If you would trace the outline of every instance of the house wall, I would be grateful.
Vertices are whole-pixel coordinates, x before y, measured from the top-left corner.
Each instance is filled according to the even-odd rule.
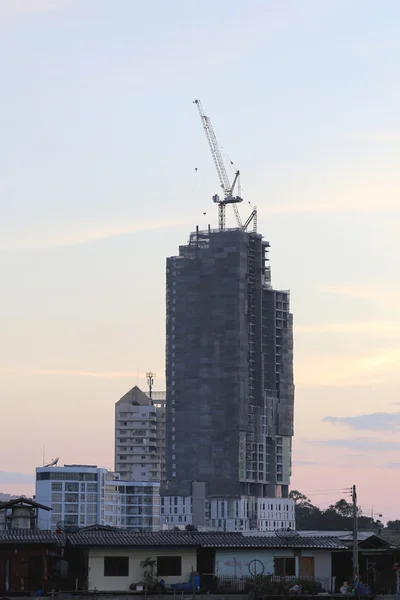
[[[0,594],[11,592],[25,592],[29,594],[35,589],[45,590],[47,577],[47,558],[48,548],[43,546],[31,547],[22,545],[17,547],[0,547]]]
[[[237,550],[233,548],[231,549],[217,549],[215,557],[215,573],[221,576],[240,577],[251,577],[254,572],[253,568],[257,568],[257,574],[261,574],[262,570],[261,562],[264,568],[263,575],[274,574],[274,557],[293,557],[294,553],[293,549],[251,549]],[[252,560],[260,561],[254,565],[249,566]]]
[[[301,553],[296,553],[293,549],[249,549],[237,550],[233,549],[217,549],[215,557],[215,573],[221,576],[236,577],[250,577],[254,572],[254,568],[257,567],[257,574],[261,574],[262,570],[261,562],[264,567],[264,575],[274,574],[274,557],[292,557],[297,554],[296,567],[296,573],[299,574],[299,557],[314,557],[314,577],[322,582],[322,584],[330,589],[331,585],[332,572],[331,563],[331,550],[302,550]],[[253,560],[260,561],[250,565]]]
[[[97,548],[89,550],[88,557],[88,587],[91,592],[95,588],[99,591],[128,591],[131,584],[143,581],[144,577],[144,572],[139,563],[147,558],[155,558],[158,556],[181,556],[182,560],[182,571],[180,577],[172,576],[171,577],[163,576],[164,581],[169,584],[189,581],[193,569],[196,570],[197,556],[196,549],[174,548],[162,549],[164,548],[147,548],[143,549],[125,548]],[[129,557],[129,575],[126,577],[104,577],[104,556],[114,556]]]
[[[332,555],[331,551],[323,550],[302,550],[301,556],[308,557],[314,557],[314,577],[322,582],[326,580],[330,580],[332,576]]]

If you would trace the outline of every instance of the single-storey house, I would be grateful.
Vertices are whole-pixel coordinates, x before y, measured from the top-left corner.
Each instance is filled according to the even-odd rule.
[[[4,519],[5,529],[0,530],[0,594],[21,593],[29,594],[38,591],[45,592],[52,589],[59,582],[59,571],[65,540],[63,536],[54,532],[36,530],[38,509],[52,510],[23,497],[0,504],[0,509],[5,515]]]
[[[184,531],[167,531],[139,534],[119,529],[90,527],[68,535],[68,552],[70,567],[74,572],[69,575],[77,580],[79,589],[103,591],[128,591],[131,585],[145,580],[145,569],[140,565],[147,559],[155,560],[157,576],[167,584],[181,583],[189,581],[193,572],[199,573],[203,582],[219,580],[246,581],[259,574],[317,579],[329,590],[333,589],[332,578],[332,553],[347,549],[337,538],[310,538],[292,532],[266,535],[247,535],[239,532],[231,533]]]
[[[360,530],[357,535],[358,545],[359,571],[361,581],[370,587],[378,594],[391,594],[396,592],[396,572],[393,565],[400,563],[400,534],[386,530]],[[339,591],[340,585],[345,581],[351,580],[353,568],[353,531],[302,531],[301,535],[321,538],[333,536],[348,548],[332,555],[332,569],[336,577],[336,591]]]
[[[58,571],[62,554],[62,547],[63,543],[60,535],[55,532],[35,530],[5,530],[0,532],[0,594],[6,594],[12,592],[23,592],[27,595],[39,591],[45,593],[57,586],[59,579]]]

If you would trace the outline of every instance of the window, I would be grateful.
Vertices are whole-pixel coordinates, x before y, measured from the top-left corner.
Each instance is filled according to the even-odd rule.
[[[53,482],[51,487],[52,491],[59,492],[61,491],[62,493],[63,486],[62,482]]]
[[[278,558],[274,558],[274,574],[277,575],[296,576],[295,569],[295,557],[280,557]]]
[[[181,576],[182,572],[182,568],[181,563],[182,561],[181,556],[157,556],[157,575],[162,577],[165,576]]]
[[[70,503],[77,503],[78,501],[78,494],[65,494],[65,502]]]
[[[104,577],[129,577],[129,557],[121,557],[115,556],[110,557],[104,556]]]
[[[65,486],[65,491],[68,492],[77,492],[79,491],[79,487],[78,483],[66,483]]]

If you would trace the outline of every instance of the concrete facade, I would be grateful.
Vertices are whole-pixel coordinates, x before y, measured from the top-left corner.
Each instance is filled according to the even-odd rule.
[[[124,528],[139,532],[158,531],[160,523],[160,499],[158,482],[133,482],[120,480],[119,474],[111,472],[106,469],[87,465],[66,465],[62,467],[40,467],[36,469],[36,501],[51,508],[52,512],[39,511],[38,528],[44,530],[56,530],[58,526],[76,526],[83,527],[97,525],[105,525]]]
[[[297,552],[293,549],[216,549],[215,560],[215,572],[220,576],[230,577],[249,578],[255,574],[272,575],[277,575],[276,558],[294,558],[293,564],[294,570],[290,575],[297,578],[305,577],[312,577],[321,582],[327,591],[334,591],[334,583],[332,579],[332,551],[316,549],[304,550]]]
[[[169,576],[167,575],[162,577],[167,584],[177,583],[189,581],[192,571],[196,569],[197,557],[196,548],[144,548],[140,549],[134,548],[94,548],[89,550],[88,557],[88,588],[92,591],[96,589],[101,592],[106,591],[129,591],[131,583],[138,583],[144,579],[144,570],[139,564],[147,558],[168,557],[181,557],[181,563],[180,575]],[[105,557],[127,558],[128,566],[127,573],[122,576],[105,576]]]
[[[166,369],[167,391],[166,424],[166,465],[168,484],[167,495],[190,496],[192,481],[207,482],[207,498],[222,498],[247,496],[264,497],[287,496],[291,472],[291,440],[293,433],[294,386],[293,381],[293,335],[288,292],[274,290],[271,286],[267,244],[260,235],[238,229],[210,230],[192,232],[188,244],[179,248],[179,256],[167,258],[166,335]]]
[[[147,395],[135,386],[122,397],[115,405],[115,471],[120,473],[122,479],[132,481],[160,481],[162,477],[161,472],[162,470],[160,456],[157,450],[157,410]]]
[[[209,528],[215,531],[264,531],[295,530],[295,507],[292,499],[271,498],[243,497],[237,498],[205,498],[198,497],[196,503],[196,494],[186,497],[174,496],[162,496],[161,501],[161,509],[160,520],[163,527],[184,527],[189,524]],[[200,508],[196,508],[196,504],[200,505],[202,501],[202,514],[199,514]]]
[[[166,391],[152,391],[152,398],[153,404],[156,410],[156,452],[160,465],[160,485],[165,487],[166,481]],[[150,395],[147,391],[145,395]]]

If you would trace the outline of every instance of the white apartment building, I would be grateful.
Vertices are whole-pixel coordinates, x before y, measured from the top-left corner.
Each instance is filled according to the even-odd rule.
[[[121,481],[119,474],[92,465],[67,465],[63,467],[53,466],[36,468],[36,494],[35,498],[38,503],[52,508],[51,512],[39,511],[39,529],[54,530],[59,527],[72,526],[83,527],[97,524],[121,527],[138,531],[157,531],[159,527],[159,483]]]
[[[119,481],[120,518],[118,526],[125,529],[144,532],[149,531],[158,531],[160,527],[160,496],[159,492],[160,484],[157,482],[133,482]]]
[[[161,474],[160,475],[160,482],[161,486],[166,486],[166,410],[166,391],[152,391],[152,398],[153,404],[156,410],[156,446],[157,456],[160,463]],[[145,395],[149,395],[147,391]]]
[[[263,498],[248,496],[243,496],[239,498],[209,498],[202,501],[204,508],[204,518],[198,518],[199,513],[197,508],[197,520],[193,508],[193,496],[163,496],[161,500],[161,507],[160,512],[161,524],[163,528],[182,527],[189,525],[194,525],[222,531],[264,531],[295,530],[295,508],[293,500],[281,498]]]
[[[121,474],[122,479],[132,481],[155,481],[162,482],[165,478],[165,393],[161,393],[163,397],[156,399],[157,392],[153,392],[153,400],[149,399],[148,395],[135,386],[118,401],[115,406],[115,471]]]

